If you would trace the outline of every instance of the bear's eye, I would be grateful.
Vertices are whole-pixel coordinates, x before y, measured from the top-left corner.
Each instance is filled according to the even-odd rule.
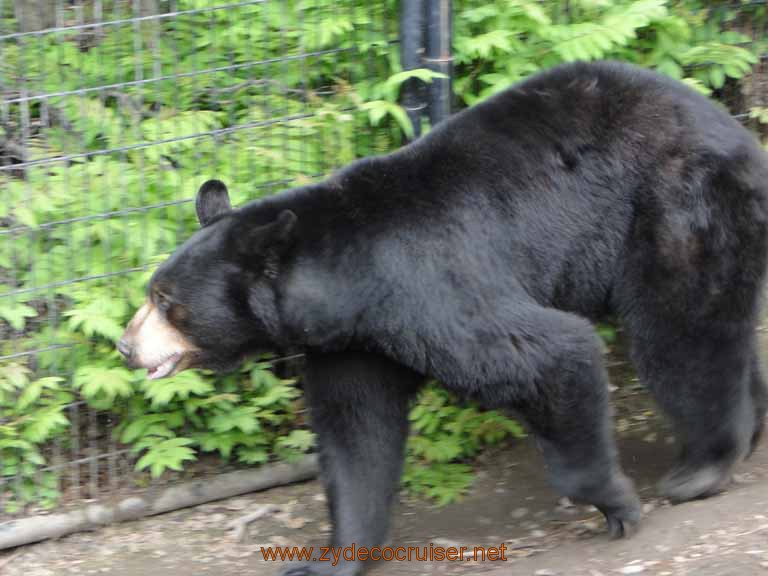
[[[163,313],[167,313],[171,307],[172,303],[170,299],[167,294],[160,292],[155,292],[155,300],[157,308]]]

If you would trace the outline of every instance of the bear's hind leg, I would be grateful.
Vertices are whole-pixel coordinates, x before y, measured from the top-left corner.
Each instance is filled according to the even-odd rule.
[[[421,383],[422,376],[374,354],[346,352],[329,354],[308,354],[305,376],[305,395],[309,407],[312,427],[317,435],[322,477],[325,487],[333,528],[330,546],[343,548],[352,545],[369,548],[383,545],[387,532],[390,508],[398,489],[408,425],[407,417],[410,399]],[[284,572],[285,576],[355,576],[363,572],[364,565],[356,560],[350,561],[342,559],[334,566],[332,562],[316,561],[290,566]]]
[[[748,455],[751,443],[757,442],[760,427],[755,416],[765,408],[758,408],[756,402],[765,402],[764,387],[754,356],[754,338],[749,327],[745,327],[742,335],[732,329],[721,335],[710,329],[662,330],[663,322],[656,320],[652,331],[629,325],[634,360],[638,373],[672,421],[681,446],[678,465],[660,482],[660,492],[674,502],[708,497],[719,492],[730,482],[734,465]]]

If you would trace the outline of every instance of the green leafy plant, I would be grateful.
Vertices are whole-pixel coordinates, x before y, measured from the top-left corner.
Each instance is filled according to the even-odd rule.
[[[765,48],[761,43],[751,43],[749,36],[726,27],[738,8],[727,8],[697,0],[672,2],[667,0],[621,0],[610,2],[595,0],[579,0],[566,4],[555,2],[540,3],[534,0],[499,0],[493,1],[465,0],[458,3],[456,18],[456,61],[460,72],[455,84],[458,95],[470,104],[508,86],[510,82],[559,63],[580,60],[615,59],[631,61],[680,79],[706,93],[723,87],[727,78],[739,79],[746,75],[757,61],[756,51]],[[755,18],[765,15],[754,13]]]
[[[428,84],[437,78],[445,78],[446,75],[422,68],[398,72],[391,76],[374,91],[372,95],[381,97],[381,99],[373,100],[361,104],[361,109],[368,111],[370,121],[373,126],[379,126],[383,118],[391,117],[406,136],[411,139],[414,135],[414,127],[404,108],[397,103],[403,83],[408,80],[414,78]]]
[[[398,6],[393,0],[366,3],[355,0],[285,0],[104,28],[96,39],[54,33],[3,43],[1,96],[5,101],[0,129],[0,146],[24,150],[14,161],[43,161],[24,170],[0,170],[4,199],[0,207],[0,354],[13,357],[0,368],[0,468],[10,511],[31,500],[51,506],[58,496],[59,474],[49,470],[51,441],[75,435],[66,407],[77,399],[116,416],[115,439],[135,452],[138,468],[154,476],[181,469],[204,452],[250,466],[311,451],[314,439],[305,426],[300,392],[293,381],[275,377],[268,362],[251,362],[236,373],[220,377],[190,371],[161,382],[148,382],[142,372],[127,371],[113,348],[122,328],[144,299],[144,287],[156,264],[197,227],[190,199],[198,183],[213,175],[227,180],[236,204],[318,177],[359,157],[392,151],[414,132],[399,100],[405,80],[429,83],[441,76],[427,69],[401,71],[398,45],[392,42]],[[632,61],[681,79],[706,92],[717,92],[747,75],[758,53],[768,49],[764,38],[749,42],[740,24],[765,17],[765,8],[752,4],[739,8],[698,0],[577,0],[567,3],[526,0],[456,0],[454,87],[461,106],[473,103],[530,74],[559,63],[579,59],[614,58]],[[404,483],[412,492],[444,502],[457,498],[472,483],[472,458],[484,447],[521,434],[515,422],[472,405],[460,407],[446,392],[429,386],[414,407]],[[4,30],[17,29],[10,6],[2,5],[0,19]],[[211,0],[178,0],[178,11],[212,6]],[[756,122],[765,122],[765,111],[757,106],[749,113]],[[79,92],[38,100],[36,94]],[[65,24],[79,21],[66,9]],[[75,154],[68,162],[45,160]],[[601,331],[610,342],[613,331]]]
[[[16,498],[7,501],[8,512],[18,508],[21,502],[35,501],[44,506],[51,506],[59,495],[53,473],[38,474],[38,470],[46,461],[42,448],[69,427],[69,422],[64,412],[65,406],[73,400],[74,396],[64,385],[64,379],[59,377],[34,378],[30,368],[14,361],[0,367],[0,477],[15,479],[7,487]]]
[[[411,411],[410,418],[413,434],[409,440],[404,479],[404,483],[411,491],[434,499],[441,505],[456,500],[470,486],[473,476],[470,461],[482,448],[496,444],[508,437],[519,438],[525,434],[519,424],[495,411],[481,411],[475,404],[459,405],[454,397],[439,387],[433,385],[427,387],[420,395],[418,403]]]
[[[753,107],[749,112],[749,117],[754,120],[755,120],[761,124],[768,124],[768,107]]]

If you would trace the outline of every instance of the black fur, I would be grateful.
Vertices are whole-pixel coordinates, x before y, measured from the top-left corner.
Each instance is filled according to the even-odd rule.
[[[290,190],[231,212],[223,202],[201,203],[221,208],[201,219],[208,225],[189,240],[159,270],[153,281],[173,284],[193,316],[181,330],[204,349],[209,365],[226,366],[259,348],[299,347],[308,351],[307,395],[319,441],[334,523],[334,545],[379,545],[386,534],[387,512],[397,484],[406,429],[406,403],[425,377],[433,377],[463,396],[477,398],[487,406],[512,408],[524,417],[540,442],[554,486],[563,494],[595,505],[606,515],[613,536],[634,528],[641,514],[633,487],[619,469],[612,432],[600,342],[589,320],[611,312],[622,319],[632,342],[632,355],[640,375],[677,426],[682,443],[680,464],[662,485],[667,495],[679,501],[709,495],[724,486],[733,467],[757,442],[768,402],[756,355],[755,329],[760,288],[765,273],[768,163],[756,140],[724,111],[681,84],[651,72],[616,63],[568,64],[535,76],[449,119],[424,137],[392,154],[357,161],[320,184]],[[358,574],[360,565],[311,564],[289,570],[290,574]]]

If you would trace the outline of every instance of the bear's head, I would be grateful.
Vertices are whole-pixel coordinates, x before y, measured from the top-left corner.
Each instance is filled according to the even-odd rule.
[[[255,216],[231,208],[227,188],[221,181],[209,180],[197,193],[196,209],[201,228],[169,257],[153,274],[148,287],[146,301],[131,320],[118,344],[118,349],[132,368],[147,368],[150,380],[167,377],[191,367],[225,370],[234,368],[249,354],[272,349],[278,336],[279,322],[276,301],[277,270],[281,257],[291,242],[296,222],[296,215],[290,210],[260,212]]]

